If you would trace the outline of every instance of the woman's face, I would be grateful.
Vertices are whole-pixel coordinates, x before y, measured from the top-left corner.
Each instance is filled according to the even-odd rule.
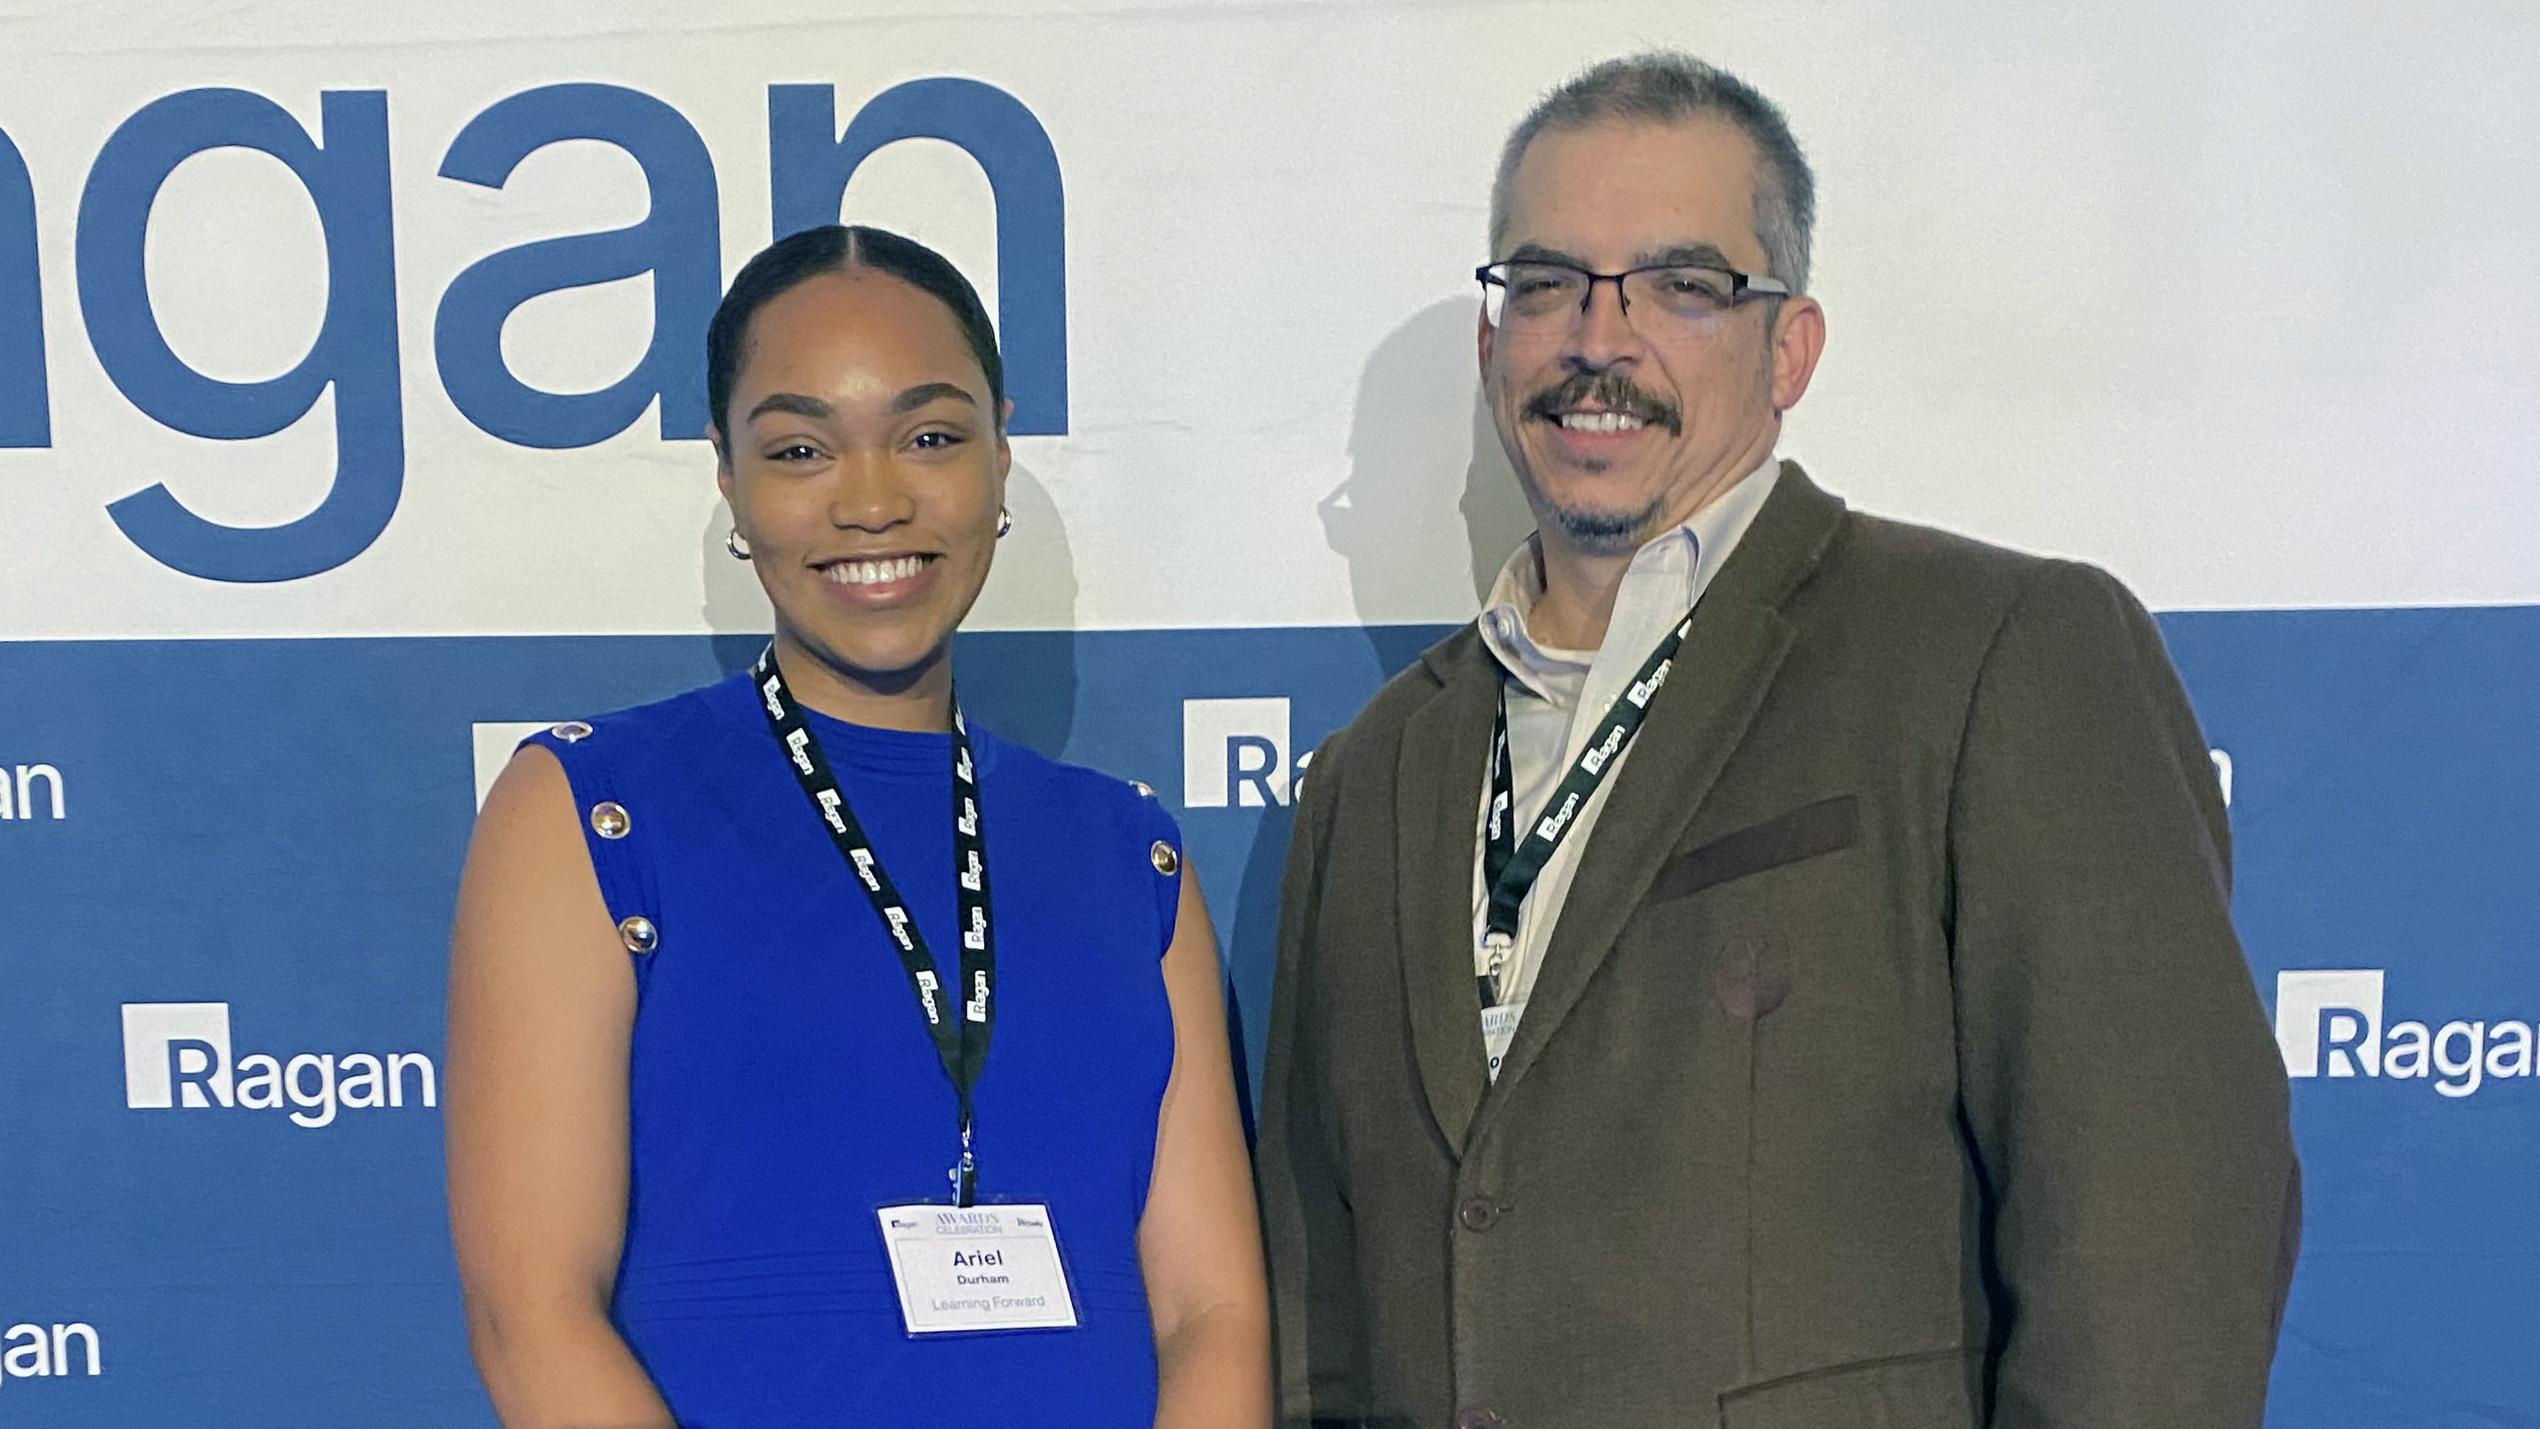
[[[751,319],[717,444],[720,484],[775,611],[778,631],[838,672],[870,688],[902,688],[940,660],[988,575],[1011,456],[983,374],[950,310],[938,299],[891,276],[866,269],[812,277],[766,303]]]

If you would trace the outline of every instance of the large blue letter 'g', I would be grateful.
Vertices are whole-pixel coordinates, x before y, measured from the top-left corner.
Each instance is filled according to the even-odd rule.
[[[772,217],[776,237],[839,221],[842,192],[858,166],[877,149],[902,139],[933,138],[954,144],[973,156],[990,182],[996,209],[1000,344],[1014,411],[1010,429],[1016,435],[1059,435],[1069,431],[1064,200],[1057,155],[1044,128],[1025,105],[1001,89],[971,79],[933,78],[902,83],[874,98],[838,136],[832,88],[819,85],[774,85],[769,92]]]
[[[439,171],[445,178],[500,189],[527,155],[558,142],[594,139],[632,155],[647,181],[652,206],[644,220],[625,228],[535,241],[489,256],[458,275],[444,295],[435,323],[436,362],[450,399],[471,422],[491,435],[519,445],[549,449],[591,446],[624,430],[658,397],[660,435],[666,439],[702,438],[707,421],[703,368],[704,335],[721,290],[717,184],[706,146],[684,117],[657,98],[618,86],[584,83],[547,86],[507,98],[478,115],[454,140]],[[592,393],[550,393],[531,387],[511,374],[501,350],[502,325],[517,307],[544,293],[635,277],[650,273],[654,314],[652,338],[643,356],[623,379]]]
[[[386,96],[380,91],[328,91],[321,98],[321,145],[276,103],[242,89],[197,89],[170,95],[139,110],[102,147],[85,188],[77,224],[76,271],[86,327],[100,365],[126,398],[154,421],[192,435],[220,440],[260,439],[297,423],[332,384],[338,469],[326,495],[308,515],[276,527],[230,527],[198,517],[161,484],[110,504],[108,512],[131,541],[171,568],[208,579],[235,582],[287,582],[337,568],[366,550],[392,519],[401,493],[404,457],[397,343]],[[173,353],[157,323],[146,286],[144,249],[152,210],[163,182],[186,158],[232,146],[262,152],[286,164],[309,195],[320,219],[330,278],[324,320],[308,352],[290,372],[265,381],[232,383],[196,372]]]

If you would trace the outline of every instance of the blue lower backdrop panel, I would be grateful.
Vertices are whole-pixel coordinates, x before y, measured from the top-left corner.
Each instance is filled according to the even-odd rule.
[[[441,1027],[448,918],[476,795],[518,728],[652,699],[738,669],[758,640],[664,637],[42,643],[0,647],[0,1425],[435,1429],[492,1424],[467,1362],[440,1188]],[[2540,876],[2540,609],[2178,614],[2162,620],[2233,797],[2240,922],[2291,1069],[2309,1188],[2308,1239],[2276,1378],[2275,1429],[2540,1429],[2540,1371],[2528,1311],[2540,1273],[2540,1078],[2533,1075]],[[1257,1075],[1290,800],[1309,750],[1443,630],[1409,628],[966,635],[959,652],[964,707],[1006,736],[1152,786],[1180,818],[1223,939],[1248,1069]]]

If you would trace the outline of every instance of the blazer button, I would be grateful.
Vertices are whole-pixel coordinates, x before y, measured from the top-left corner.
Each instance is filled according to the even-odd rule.
[[[1459,1223],[1466,1229],[1475,1232],[1486,1232],[1494,1226],[1501,1213],[1501,1208],[1488,1197],[1473,1197],[1461,1204],[1458,1214]],[[1496,1415],[1489,1422],[1497,1424]]]
[[[1487,1407],[1466,1407],[1459,1412],[1456,1421],[1457,1429],[1503,1429],[1504,1421],[1500,1415]]]

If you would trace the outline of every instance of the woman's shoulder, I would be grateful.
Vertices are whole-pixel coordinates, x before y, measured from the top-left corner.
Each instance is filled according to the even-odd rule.
[[[1137,937],[1119,940],[1121,950],[1143,947],[1160,960],[1176,936],[1186,854],[1182,832],[1154,789],[1147,784],[1050,757],[973,729],[974,743],[995,745],[994,760],[983,765],[983,791],[1000,813],[1019,815],[1028,846],[1045,851],[1043,877],[1053,869],[1064,871],[1066,892],[1056,896],[1092,900],[1079,906],[1140,910],[1141,925],[1152,928],[1152,945]]]
[[[570,717],[527,732],[517,745],[512,765],[538,762],[517,757],[543,751],[561,768],[572,803],[606,822],[599,835],[610,840],[623,835],[609,831],[630,816],[609,809],[648,812],[723,801],[736,763],[746,757],[753,693],[744,676],[732,676],[648,702]]]
[[[697,738],[708,730],[723,730],[735,725],[734,714],[751,699],[745,671],[647,702],[604,711],[579,714],[528,735],[526,741],[543,745],[562,757],[613,757],[657,750],[694,749]]]

